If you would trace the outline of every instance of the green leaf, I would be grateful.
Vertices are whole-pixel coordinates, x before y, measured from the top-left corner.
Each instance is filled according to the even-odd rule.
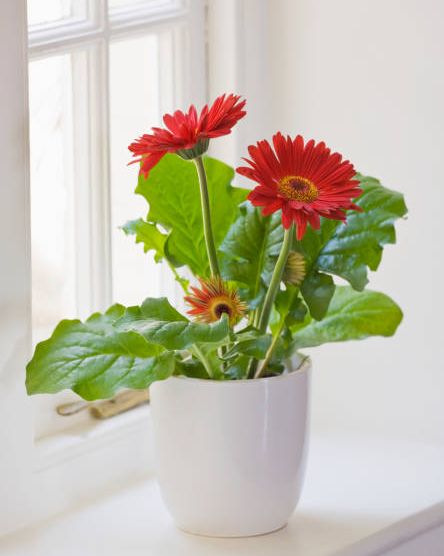
[[[165,352],[162,347],[150,343],[138,333],[132,331],[124,332],[116,330],[113,325],[123,315],[125,308],[120,305],[114,305],[105,314],[95,313],[84,323],[78,320],[63,320],[56,328],[53,334],[49,339],[38,344],[33,357],[27,367],[26,387],[29,394],[46,393],[55,393],[65,389],[71,389],[87,400],[92,400],[112,397],[118,390],[124,387],[138,389],[147,388],[153,381],[164,379],[171,375],[174,369],[174,357],[172,353]]]
[[[275,305],[276,310],[280,317],[271,327],[274,334],[282,320],[280,319],[284,319],[286,327],[290,327],[297,322],[301,322],[304,320],[307,310],[300,297],[298,297],[298,287],[287,283],[285,290],[280,290],[276,296]]]
[[[324,317],[327,311],[335,290],[335,285],[333,279],[330,275],[324,274],[314,270],[309,273],[304,280],[301,286],[301,292],[307,304],[311,314],[315,319],[320,320]]]
[[[191,357],[184,359],[180,359],[176,358],[175,363],[175,368],[174,375],[182,375],[194,378],[208,379],[209,377],[204,367],[201,362]]]
[[[170,232],[164,248],[165,254],[175,266],[187,265],[196,276],[209,277],[209,267],[204,238],[200,199],[200,192],[196,169],[193,162],[183,160],[178,155],[168,154],[151,170],[148,179],[140,174],[136,192],[144,197],[149,203],[149,211],[147,219],[150,223],[159,224]],[[245,199],[247,191],[240,188],[234,188],[230,185],[234,175],[234,169],[215,159],[205,158],[204,163],[207,174],[213,232],[216,246],[220,245],[230,226],[238,216],[238,205]]]
[[[396,242],[394,223],[397,219],[404,216],[407,210],[402,194],[384,187],[374,178],[357,175],[363,191],[356,203],[362,208],[363,212],[349,211],[347,215],[347,224],[323,219],[320,231],[308,230],[300,245],[301,250],[306,258],[309,267],[314,271],[321,271],[339,276],[347,280],[355,290],[362,291],[368,281],[367,275],[368,269],[376,270],[380,264],[384,245]],[[310,274],[306,280],[311,279]]]
[[[169,350],[178,350],[185,349],[197,343],[218,343],[228,337],[230,330],[227,316],[224,314],[220,320],[211,324],[191,322],[172,307],[166,298],[147,298],[141,306],[129,307],[115,325],[118,329],[126,331],[133,330],[139,333],[150,342],[161,345]]]
[[[246,355],[241,355],[234,360],[234,361],[230,363],[224,374],[225,374],[226,378],[233,380],[245,379],[247,375],[249,365],[251,358]]]
[[[165,255],[164,250],[164,246],[167,239],[167,235],[160,232],[156,226],[156,225],[149,223],[142,219],[135,220],[129,221],[122,226],[122,230],[128,235],[136,235],[135,239],[136,243],[142,243],[145,254],[152,249],[154,252],[154,258],[156,262],[160,262]]]
[[[394,301],[384,294],[372,291],[356,292],[351,287],[338,286],[326,316],[320,321],[314,321],[308,316],[302,327],[296,325],[293,343],[293,348],[298,349],[305,347],[312,347],[327,343],[361,339],[371,336],[392,336],[395,332],[402,319],[402,311]]]
[[[219,348],[223,345],[227,344],[228,339],[225,338],[219,342],[211,343],[196,343],[192,346],[189,349],[193,356],[199,360],[204,366],[208,376],[210,376],[212,380],[221,380],[224,378],[222,368],[222,362],[219,356],[220,354]],[[202,355],[205,359],[205,363],[202,357]]]
[[[270,264],[277,258],[283,239],[283,229],[281,225],[281,217],[278,213],[268,217],[262,216],[260,210],[254,207],[249,202],[240,207],[241,214],[231,227],[220,249],[225,255],[222,264],[222,273],[225,279],[237,282],[244,287],[244,297],[249,303],[251,308],[255,308],[264,295]]]
[[[263,359],[272,341],[272,336],[269,334],[263,334],[256,337],[238,342],[224,355],[224,359],[228,360],[239,354],[245,355],[259,359]]]

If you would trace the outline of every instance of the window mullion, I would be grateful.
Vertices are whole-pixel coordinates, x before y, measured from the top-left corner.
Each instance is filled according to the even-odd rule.
[[[110,195],[110,164],[109,155],[110,151],[109,112],[109,42],[104,38],[98,44],[94,51],[94,55],[90,56],[89,73],[90,123],[89,137],[91,197],[90,213],[91,235],[91,278],[92,306],[103,310],[111,303],[112,295],[112,265]]]
[[[71,224],[74,234],[75,269],[76,303],[78,314],[83,317],[88,313],[91,306],[91,293],[89,279],[91,272],[91,232],[90,203],[90,191],[89,168],[90,160],[88,142],[84,140],[88,135],[89,120],[90,120],[88,96],[85,92],[88,88],[88,63],[89,53],[84,50],[71,54],[71,61],[72,75],[71,86],[73,121],[72,135],[73,147],[72,151],[65,149],[70,155],[70,160],[65,161],[67,171],[65,179],[72,182],[68,188],[71,193],[70,201],[74,207],[74,218]]]
[[[76,297],[79,316],[86,317],[92,310],[103,309],[109,304],[111,296],[111,263],[109,214],[108,127],[107,52],[106,41],[102,40],[96,42],[87,49],[72,54],[73,133],[74,147],[73,160],[67,165],[73,183],[70,189],[73,193],[75,242],[76,264]]]

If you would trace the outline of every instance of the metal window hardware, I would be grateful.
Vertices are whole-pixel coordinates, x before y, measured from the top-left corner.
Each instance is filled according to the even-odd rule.
[[[149,390],[128,390],[118,394],[109,400],[97,402],[88,402],[81,400],[73,402],[62,404],[56,407],[57,413],[62,416],[70,416],[88,409],[91,415],[97,419],[106,419],[132,409],[142,404],[149,402]]]

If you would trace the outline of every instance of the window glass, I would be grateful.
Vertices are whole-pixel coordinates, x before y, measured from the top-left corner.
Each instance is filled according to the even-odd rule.
[[[183,77],[189,58],[182,55],[188,44],[189,23],[183,16],[164,25],[147,23],[142,30],[137,14],[139,7],[160,15],[181,3],[168,0],[110,0],[106,3],[95,0],[28,0],[30,38],[35,30],[38,40],[29,44],[29,87],[31,174],[32,326],[33,345],[47,338],[61,319],[84,318],[93,312],[105,310],[113,301],[128,305],[139,304],[145,297],[164,295],[172,299],[178,290],[170,272],[154,262],[152,254],[145,254],[133,236],[126,236],[120,228],[126,221],[146,216],[148,209],[146,201],[133,193],[137,182],[137,166],[126,166],[131,158],[128,146],[138,135],[161,123],[162,115],[177,105],[188,93],[188,83]],[[69,429],[74,424],[90,421],[87,410],[68,418],[57,415],[55,406],[77,399],[73,392],[67,391],[54,396],[40,395],[33,398],[35,437],[39,438]],[[115,30],[105,12],[108,5],[112,11],[131,7],[119,25],[127,28],[124,34]],[[92,41],[83,22],[91,13],[100,15],[103,26],[95,31],[99,39]]]
[[[132,158],[127,146],[137,137],[149,131],[150,127],[160,123],[164,103],[160,73],[160,63],[162,63],[162,72],[172,73],[171,58],[165,50],[165,38],[154,33],[145,36],[112,43],[110,47],[110,145],[112,250],[113,300],[127,305],[138,304],[147,296],[155,296],[165,291],[165,278],[153,260],[152,254],[145,254],[141,244],[134,245],[134,236],[127,237],[119,227],[127,221],[146,216],[149,207],[144,198],[133,193],[137,183],[137,166],[126,166]]]
[[[61,318],[76,316],[75,254],[76,248],[73,228],[75,203],[73,181],[73,141],[72,76],[71,55],[65,54],[31,62],[29,69],[30,141],[31,163],[31,227],[32,249],[32,291],[33,337],[34,343],[46,337]]]
[[[28,25],[31,26],[56,22],[74,17],[79,18],[86,17],[86,4],[84,0],[28,0],[27,4],[28,16]]]

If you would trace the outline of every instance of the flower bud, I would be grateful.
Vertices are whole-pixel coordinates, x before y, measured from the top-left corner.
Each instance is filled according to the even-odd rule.
[[[291,284],[296,286],[300,286],[305,277],[306,273],[305,259],[301,253],[294,251],[290,251],[284,271],[283,277],[283,281]]]

